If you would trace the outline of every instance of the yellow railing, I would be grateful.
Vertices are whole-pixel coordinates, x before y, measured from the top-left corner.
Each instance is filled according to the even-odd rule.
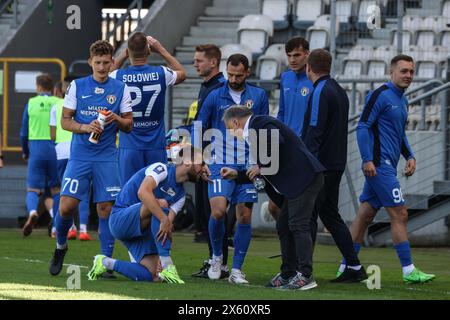
[[[59,65],[61,69],[61,81],[63,81],[67,74],[67,69],[65,63],[61,60],[57,58],[20,58],[10,57],[12,58],[5,57],[7,58],[0,57],[0,63],[3,63],[3,119],[2,150],[7,151],[20,152],[22,147],[14,146],[8,146],[8,124],[9,102],[9,90],[9,72],[8,68],[10,63],[51,63]]]

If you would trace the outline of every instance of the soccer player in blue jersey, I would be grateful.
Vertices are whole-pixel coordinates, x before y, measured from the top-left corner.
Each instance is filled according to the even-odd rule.
[[[121,183],[125,184],[132,175],[144,167],[156,162],[167,162],[165,146],[165,126],[164,121],[165,99],[167,87],[181,83],[186,77],[184,68],[157,40],[140,32],[135,32],[128,40],[128,47],[117,59],[115,65],[120,66],[129,57],[131,63],[130,67],[113,71],[109,76],[127,84],[131,90],[133,115],[133,129],[131,133],[119,132],[119,164]],[[147,65],[147,60],[152,51],[159,54],[167,63],[168,67]]]
[[[24,236],[29,236],[38,220],[38,208],[39,198],[46,186],[46,180],[53,199],[53,213],[57,211],[58,205],[60,186],[57,175],[57,167],[56,160],[55,143],[51,140],[49,123],[51,107],[56,103],[57,98],[52,96],[53,84],[53,80],[49,74],[41,74],[36,79],[37,95],[29,100],[24,110],[20,135],[22,149],[23,159],[28,161],[27,186],[26,204],[29,217],[22,230]]]
[[[357,216],[350,229],[356,251],[360,250],[366,230],[380,208],[384,206],[390,217],[393,244],[402,266],[404,283],[421,283],[433,280],[435,275],[423,273],[414,266],[411,255],[411,251],[407,233],[407,225],[408,213],[397,176],[397,165],[401,154],[406,160],[405,176],[410,176],[414,174],[416,167],[416,162],[405,133],[408,102],[403,94],[412,82],[414,73],[414,63],[412,57],[405,55],[398,55],[392,59],[390,67],[391,80],[370,93],[366,98],[366,102],[357,129],[357,139],[363,163],[362,167],[365,177],[364,189],[360,197],[360,205]],[[343,261],[339,269],[338,274],[345,270],[345,261]]]
[[[111,258],[114,246],[114,238],[109,231],[109,216],[114,202],[120,190],[120,180],[118,171],[117,150],[115,142],[118,129],[129,133],[132,129],[132,118],[131,99],[128,87],[122,82],[109,77],[109,72],[113,62],[112,56],[114,48],[106,41],[97,41],[90,46],[89,63],[93,71],[92,75],[72,81],[65,96],[63,111],[61,122],[62,128],[73,133],[71,144],[71,155],[63,178],[59,212],[56,217],[57,239],[57,245],[52,258],[49,270],[52,275],[58,275],[62,268],[64,257],[67,251],[67,233],[73,223],[73,215],[77,208],[79,203],[87,193],[92,182],[93,188],[93,199],[96,204],[99,217],[99,235],[102,253]],[[100,111],[108,114],[103,128],[97,119]],[[88,139],[92,133],[101,134],[98,143],[93,143]]]
[[[54,92],[54,96],[59,98],[51,110],[50,115],[50,122],[49,122],[52,140],[54,140],[56,144],[55,148],[57,159],[57,166],[59,183],[61,184],[70,156],[70,148],[72,136],[72,132],[62,129],[61,124],[62,113],[64,102],[64,93],[67,90],[68,84],[65,80],[64,82],[59,82],[55,85]],[[87,232],[87,225],[89,214],[89,193],[87,193],[82,201],[80,201],[79,208],[80,231],[79,240],[84,241],[90,241],[91,237]],[[77,229],[74,223],[68,234],[68,240],[76,239],[77,235]],[[51,238],[56,238],[56,219],[53,219],[53,223],[51,234]],[[58,214],[57,212],[53,212],[53,214]]]
[[[210,93],[205,100],[196,120],[201,121],[204,130],[211,123],[211,128],[220,130],[222,137],[212,140],[213,159],[210,165],[211,175],[211,182],[207,188],[211,206],[211,216],[209,220],[209,231],[210,239],[213,250],[213,256],[208,273],[209,279],[219,279],[221,274],[221,267],[223,259],[222,250],[223,235],[225,231],[224,218],[229,203],[236,206],[237,227],[234,238],[234,253],[232,269],[229,278],[230,283],[243,284],[249,283],[241,270],[251,239],[251,216],[253,204],[258,201],[257,192],[253,184],[238,185],[233,181],[223,179],[220,173],[221,168],[225,166],[237,169],[247,168],[249,164],[248,149],[244,142],[239,142],[228,132],[222,119],[225,110],[231,106],[239,104],[247,106],[255,115],[267,115],[269,110],[267,94],[264,89],[245,83],[250,74],[248,58],[241,54],[234,54],[227,59],[227,69],[228,81]],[[198,142],[198,137],[195,122],[194,123],[194,141]]]
[[[179,276],[170,256],[173,221],[177,213],[182,209],[185,199],[185,192],[182,184],[188,180],[195,181],[206,171],[202,165],[202,155],[189,145],[182,147],[174,164],[155,163],[138,171],[123,187],[113,208],[110,219],[111,233],[124,244],[129,252],[131,263],[114,259],[101,255],[95,256],[93,266],[88,275],[89,280],[95,280],[108,270],[113,270],[135,281],[156,281],[161,280],[172,283],[185,283]],[[158,263],[158,257],[161,262],[162,271],[157,273]]]
[[[281,74],[280,85],[280,94],[279,107],[277,119],[283,122],[299,136],[301,136],[303,127],[304,119],[308,106],[308,102],[310,94],[313,90],[313,84],[308,78],[306,72],[306,65],[309,54],[309,42],[301,37],[293,37],[286,42],[285,49],[289,66],[290,69]],[[270,199],[269,204],[269,211],[275,220],[281,213],[281,208],[278,208]]]

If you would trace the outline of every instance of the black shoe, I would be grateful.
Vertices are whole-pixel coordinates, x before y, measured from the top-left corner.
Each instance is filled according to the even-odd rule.
[[[208,275],[208,271],[210,267],[208,260],[205,260],[203,263],[203,264],[199,271],[194,273],[191,275],[192,277],[205,278],[209,278]]]
[[[220,279],[229,278],[230,274],[229,270],[228,269],[227,267],[225,271],[223,268],[223,265],[221,268],[221,272]]]
[[[347,266],[343,273],[336,278],[330,281],[333,283],[349,283],[360,282],[367,279],[368,277],[363,266],[361,266],[361,269],[357,270],[352,269],[348,267]]]
[[[61,271],[63,266],[64,258],[68,249],[67,247],[64,249],[55,249],[55,250],[52,257],[49,269],[50,274],[54,276],[58,275]]]
[[[109,270],[105,272],[101,275],[101,278],[108,279],[115,279],[117,278],[114,274],[112,270]]]

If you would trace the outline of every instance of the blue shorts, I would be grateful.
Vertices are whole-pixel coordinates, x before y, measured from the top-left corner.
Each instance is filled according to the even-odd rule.
[[[212,164],[209,168],[211,172],[211,176],[209,178],[213,181],[208,183],[208,195],[210,199],[214,197],[221,196],[226,197],[231,204],[246,203],[244,202],[255,203],[258,201],[258,196],[257,191],[253,184],[238,184],[233,180],[226,179],[222,179],[220,173],[221,167],[228,167],[233,168],[239,170],[245,170],[245,166],[228,165],[216,164]]]
[[[56,158],[51,160],[41,160],[30,158],[28,162],[27,184],[28,188],[37,189],[43,189],[47,187],[51,188],[60,186],[58,181],[57,162]]]
[[[86,194],[89,194],[90,185],[92,181],[93,189],[93,199],[94,203],[115,201],[117,196],[121,189],[117,161],[98,161],[100,162],[93,161],[91,162],[75,160],[69,160],[63,178],[61,195],[75,198],[79,200],[83,200]]]
[[[59,183],[62,184],[63,179],[64,175],[69,159],[60,159],[62,160],[57,160],[57,166]],[[85,200],[89,202],[89,191],[83,198],[83,200]]]
[[[377,175],[373,177],[365,177],[365,182],[363,191],[359,199],[361,203],[364,202],[368,202],[373,208],[377,210],[382,207],[396,207],[405,205],[400,185],[395,172],[378,167],[377,169]]]
[[[158,254],[157,248],[151,230],[151,225],[145,230],[141,232],[140,217],[140,211],[142,204],[138,203],[126,208],[122,208],[114,207],[110,216],[109,222],[110,230],[113,236],[125,245],[133,259],[138,263],[147,255],[151,255]]]
[[[138,171],[143,168],[157,162],[167,163],[167,154],[165,149],[149,150],[139,150],[124,148],[119,148],[119,165],[121,184],[125,185],[128,180]]]

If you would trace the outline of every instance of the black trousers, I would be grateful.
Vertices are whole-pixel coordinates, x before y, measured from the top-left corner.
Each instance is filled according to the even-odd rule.
[[[352,238],[349,229],[343,220],[340,215],[338,206],[339,198],[339,190],[340,182],[342,177],[343,171],[328,171],[324,173],[324,185],[316,200],[311,219],[311,236],[314,243],[317,235],[317,218],[319,217],[332,236],[343,257],[346,259],[347,265],[353,266],[361,264],[354,249]]]
[[[209,199],[208,194],[208,182],[202,181],[198,181],[195,185],[195,207],[196,209],[194,217],[194,223],[196,231],[205,233],[207,236],[207,240],[209,252],[209,256],[211,259],[213,254],[208,229],[209,220],[211,215],[211,211]],[[223,240],[223,245],[222,249],[223,253],[223,265],[227,264],[228,260],[228,236],[232,233],[236,219],[235,209],[234,206],[230,206],[230,208],[225,216],[225,232]]]
[[[298,196],[292,199],[285,198],[282,208],[282,211],[276,223],[277,230],[280,243],[282,259],[281,272],[282,277],[286,279],[294,275],[298,271],[308,278],[313,272],[312,264],[313,244],[310,227],[311,223],[311,217],[316,199],[323,186],[324,180],[323,174],[319,172],[308,187]]]

